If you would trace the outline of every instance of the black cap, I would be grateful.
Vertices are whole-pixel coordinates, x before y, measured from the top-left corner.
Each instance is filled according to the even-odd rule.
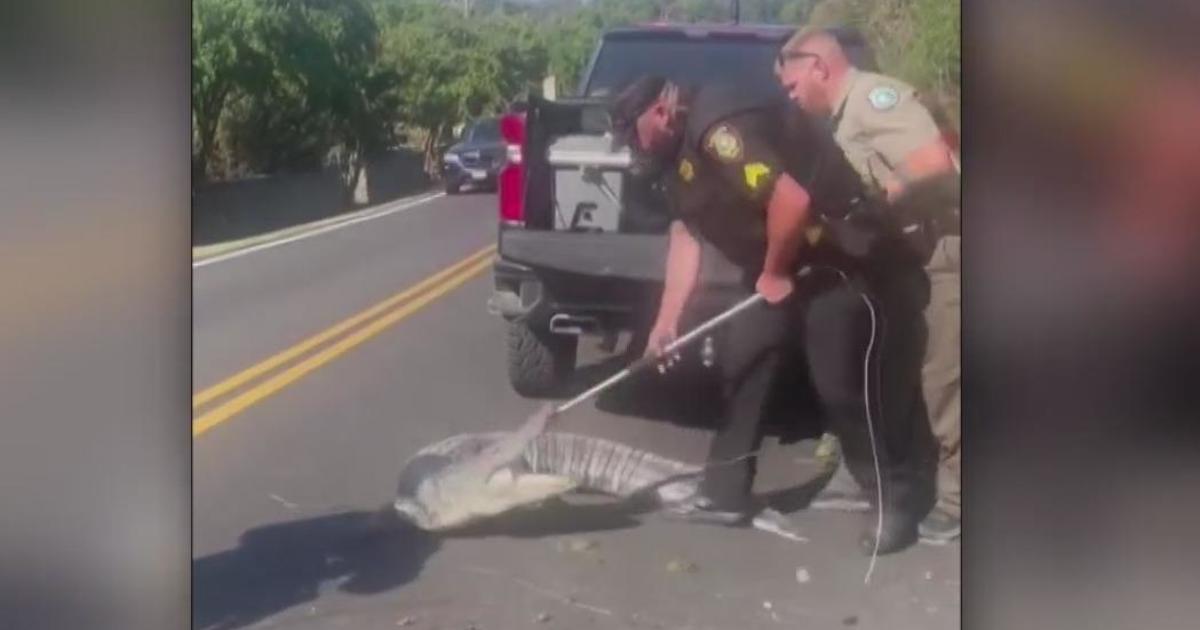
[[[636,148],[637,127],[636,120],[643,113],[658,99],[667,83],[665,78],[659,76],[645,75],[633,81],[620,90],[610,103],[609,110],[615,146],[627,145]]]

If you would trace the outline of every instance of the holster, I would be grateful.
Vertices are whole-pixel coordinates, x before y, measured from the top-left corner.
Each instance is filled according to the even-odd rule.
[[[893,240],[898,231],[892,219],[881,205],[867,198],[858,198],[841,217],[826,217],[824,224],[832,241],[841,252],[858,261],[871,260],[889,240]]]
[[[923,262],[927,262],[940,239],[946,236],[961,234],[961,203],[960,180],[956,172],[921,180],[909,186],[902,196],[889,205],[887,210],[904,240]]]

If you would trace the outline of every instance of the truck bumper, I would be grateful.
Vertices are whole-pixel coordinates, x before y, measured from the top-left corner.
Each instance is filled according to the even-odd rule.
[[[628,328],[654,314],[664,277],[668,240],[666,235],[563,232],[516,229],[501,229],[499,236],[499,255],[493,266],[495,289],[488,303],[489,312],[510,319],[529,319],[539,326],[555,314],[567,313],[595,317],[604,328]],[[735,295],[742,286],[742,271],[705,243],[702,256],[701,285],[709,296]]]
[[[487,304],[489,313],[511,319],[525,317],[534,311],[542,303],[543,285],[531,268],[499,258],[493,265],[493,272],[495,289]]]
[[[471,169],[452,163],[448,163],[443,166],[442,172],[443,180],[461,187],[469,186],[478,187],[495,187],[499,168],[494,167]],[[483,172],[483,178],[474,176],[475,172]]]

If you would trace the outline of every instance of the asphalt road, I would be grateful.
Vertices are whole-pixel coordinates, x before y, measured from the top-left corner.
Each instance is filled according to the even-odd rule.
[[[527,628],[688,628],[697,629],[838,628],[934,629],[959,627],[959,547],[918,547],[879,560],[869,586],[862,583],[868,562],[852,544],[863,523],[858,515],[798,511],[792,517],[810,541],[792,542],[761,532],[673,522],[654,515],[632,516],[605,504],[559,505],[509,518],[466,535],[442,539],[378,526],[377,510],[391,500],[398,465],[419,447],[458,432],[513,428],[538,405],[513,393],[505,381],[503,323],[484,310],[491,279],[484,262],[495,235],[494,197],[485,194],[443,197],[368,221],[194,269],[194,391],[204,402],[194,408],[193,620],[196,628],[385,628],[511,630]],[[684,384],[669,401],[647,399],[646,388],[572,413],[561,428],[628,441],[666,455],[694,461],[702,459],[710,433],[703,427],[654,417],[693,396]],[[774,445],[761,465],[760,490],[794,487],[817,474],[810,441],[784,446]],[[393,297],[474,253],[476,258],[414,293]],[[321,337],[319,333],[391,298],[376,315]],[[298,344],[301,349],[247,375],[244,371]],[[605,358],[588,343],[581,360],[593,363]]]

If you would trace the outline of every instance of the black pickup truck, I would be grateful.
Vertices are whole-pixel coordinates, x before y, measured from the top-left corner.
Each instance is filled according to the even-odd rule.
[[[652,323],[664,274],[668,218],[659,176],[635,172],[627,150],[613,151],[605,104],[615,91],[642,74],[657,74],[683,84],[737,83],[746,90],[781,96],[772,70],[774,57],[794,29],[782,26],[656,24],[611,30],[603,35],[574,97],[553,101],[531,97],[521,111],[501,119],[501,131],[507,143],[507,163],[499,175],[499,207],[498,258],[494,267],[494,291],[488,309],[508,321],[508,368],[511,385],[523,396],[553,395],[575,369],[579,335],[596,335],[610,339],[623,330],[642,338]],[[740,274],[723,256],[705,245],[701,273],[703,290],[693,300],[695,318],[728,302],[730,290],[739,284]],[[865,51],[857,34],[846,31],[843,42],[854,52]]]

